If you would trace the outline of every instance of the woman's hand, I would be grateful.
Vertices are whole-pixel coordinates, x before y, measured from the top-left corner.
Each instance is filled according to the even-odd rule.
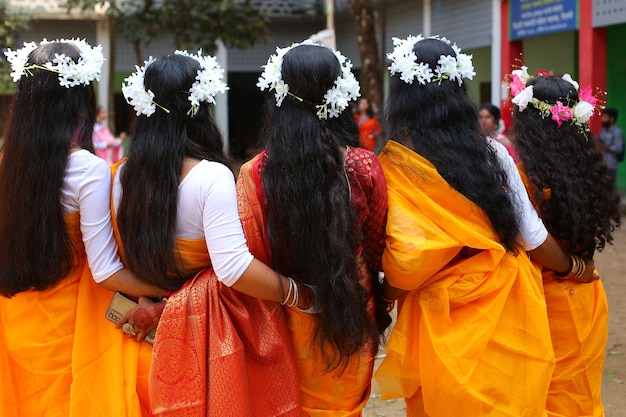
[[[165,305],[165,301],[155,302],[143,296],[138,299],[138,306],[125,313],[116,324],[116,328],[120,329],[131,337],[136,337],[138,341],[142,341],[151,332],[156,329]]]
[[[585,267],[584,271],[581,276],[572,278],[572,281],[583,283],[590,283],[594,281],[599,280],[600,278],[595,269],[595,263],[593,259],[591,260],[585,260]]]

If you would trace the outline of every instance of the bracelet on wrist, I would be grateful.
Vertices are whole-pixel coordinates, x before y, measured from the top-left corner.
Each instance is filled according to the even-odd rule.
[[[280,304],[290,307],[296,306],[298,303],[299,296],[298,292],[298,288],[297,284],[293,278],[287,277],[289,284],[289,288],[286,296]]]
[[[585,262],[580,256],[570,255],[570,269],[567,273],[557,274],[564,280],[569,280],[582,277],[584,273],[586,267]]]

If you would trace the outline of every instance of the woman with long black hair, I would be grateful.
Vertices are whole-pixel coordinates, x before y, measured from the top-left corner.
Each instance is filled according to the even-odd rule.
[[[281,304],[310,307],[306,289],[297,287],[293,279],[277,274],[249,252],[238,215],[234,176],[228,166],[222,136],[210,113],[214,96],[225,91],[221,69],[214,57],[178,51],[170,55],[148,62],[127,78],[122,92],[138,114],[136,131],[127,158],[113,166],[113,220],[125,263],[143,280],[168,289],[171,293],[166,301],[154,304],[140,298],[140,306],[121,319],[117,326],[128,324],[144,333],[157,325],[151,366],[148,378],[152,415],[165,416],[185,415],[200,416],[299,416],[301,412],[293,353]]]
[[[387,111],[387,120],[391,138],[380,157],[388,188],[388,213],[386,247],[383,255],[384,293],[388,299],[403,296],[395,325],[386,348],[387,354],[376,375],[384,397],[405,397],[408,416],[545,416],[545,402],[554,360],[540,275],[529,259],[528,254],[541,263],[578,279],[591,279],[591,273],[579,257],[569,258],[548,233],[533,209],[512,159],[504,147],[481,132],[476,107],[469,97],[465,81],[475,76],[470,57],[445,38],[410,36],[405,40],[394,39],[395,50],[390,54],[392,78]],[[571,258],[577,261],[572,269]]]
[[[531,77],[523,67],[512,74],[512,87],[514,107],[512,130],[522,162],[520,168],[530,196],[550,233],[557,237],[564,250],[585,259],[592,259],[596,250],[600,251],[613,240],[612,231],[620,225],[619,196],[601,154],[595,148],[586,124],[597,106],[597,99],[590,94],[590,88],[579,90],[577,83],[568,76],[560,77],[549,75]],[[601,281],[595,280],[591,283],[582,283],[567,279],[549,268],[542,268],[543,283],[553,344],[556,356],[556,365],[549,388],[547,407],[550,416],[603,416],[601,389],[605,349],[608,335],[608,319],[607,298]]]
[[[351,64],[340,53],[319,45],[304,43],[280,49],[269,59],[258,85],[263,89],[274,90],[267,100],[264,133],[266,150],[242,167],[238,181],[238,194],[241,216],[252,251],[278,271],[294,277],[298,285],[314,290],[315,301],[311,309],[304,311],[294,308],[286,309],[292,340],[295,346],[303,409],[309,415],[358,416],[368,399],[379,333],[375,318],[378,304],[381,330],[389,323],[384,323],[386,303],[377,303],[374,296],[378,287],[377,273],[383,248],[386,201],[384,178],[375,154],[359,147],[358,130],[348,106],[358,96],[359,86],[350,70]]]
[[[83,415],[104,416],[137,415],[141,410],[132,372],[133,362],[131,352],[123,353],[127,341],[104,316],[114,290],[133,296],[163,297],[164,291],[157,286],[146,284],[122,266],[112,231],[109,206],[111,177],[107,164],[92,153],[92,134],[96,108],[92,82],[98,79],[104,59],[100,47],[92,47],[82,40],[28,43],[20,50],[7,52],[17,84],[5,133],[0,168],[0,397],[0,414],[8,416],[70,415],[79,410]]]

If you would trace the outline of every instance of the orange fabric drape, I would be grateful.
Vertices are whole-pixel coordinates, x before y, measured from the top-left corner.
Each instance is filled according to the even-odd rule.
[[[73,244],[78,251],[73,272],[56,286],[44,291],[26,291],[10,299],[0,298],[0,415],[23,417],[52,417],[83,416],[138,417],[142,415],[140,402],[134,385],[137,363],[129,358],[139,345],[127,339],[104,316],[113,293],[95,284],[88,267],[80,232],[79,212],[65,217]]]
[[[285,308],[290,334],[295,348],[302,402],[303,416],[326,417],[349,417],[360,416],[369,396],[374,363],[375,347],[371,344],[362,348],[360,352],[352,357],[345,371],[340,375],[335,371],[325,372],[325,365],[318,342],[312,338],[317,317],[291,308]],[[257,169],[260,156],[242,166],[237,183],[237,190],[240,215],[250,250],[260,260],[268,264],[270,259],[269,244],[265,227],[265,217],[261,200],[262,191]],[[362,274],[361,281],[370,294],[369,309],[373,315],[374,305],[371,286],[364,261],[360,270]]]
[[[383,269],[390,284],[409,291],[400,305],[397,321],[387,345],[387,356],[375,374],[384,398],[406,397],[408,416],[454,417],[479,416],[545,416],[545,403],[554,361],[540,276],[523,251],[516,256],[505,251],[482,210],[448,185],[431,163],[409,149],[395,142],[389,142],[380,157],[388,188],[387,246],[383,255]],[[470,248],[471,256],[463,256],[464,248]]]
[[[210,267],[189,281],[168,300],[157,330],[150,381],[150,396],[155,416],[300,416],[299,396],[294,360],[284,316],[279,304],[266,302],[244,295],[221,284]]]
[[[177,239],[177,249],[184,268],[189,271],[199,271],[196,276],[188,281],[168,299],[157,329],[148,383],[150,402],[154,416],[194,416],[229,417],[236,416],[273,417],[278,416],[295,417],[301,414],[294,356],[281,305],[247,296],[220,283],[212,268],[205,240]],[[120,237],[114,215],[114,231],[119,242]],[[113,176],[123,161],[112,167]]]
[[[364,116],[357,116],[356,120],[358,124],[359,132],[359,139],[361,147],[374,152],[377,144],[377,139],[382,132],[382,128],[378,120],[374,117],[370,117],[363,121],[359,120]]]
[[[605,415],[601,399],[601,388],[605,351],[608,335],[608,312],[607,297],[601,280],[590,283],[579,283],[568,280],[558,280],[552,271],[543,268],[543,284],[553,345],[556,359],[556,364],[550,385],[547,404],[548,415],[552,417],[563,417],[578,416],[601,417]],[[536,197],[536,190],[530,182],[524,169],[524,165],[520,163],[518,168],[531,200],[539,212]],[[544,189],[543,198],[550,198],[550,193]]]

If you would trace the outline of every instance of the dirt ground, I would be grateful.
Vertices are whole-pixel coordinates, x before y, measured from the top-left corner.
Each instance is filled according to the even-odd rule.
[[[626,215],[623,210],[622,218],[624,223],[621,230],[614,232],[614,244],[607,247],[603,252],[596,255],[596,266],[600,272],[608,297],[609,305],[609,331],[602,388],[603,402],[605,409],[606,417],[626,417]],[[407,415],[403,400],[380,401],[378,392],[374,381],[371,397],[363,413],[364,417],[399,417]]]

